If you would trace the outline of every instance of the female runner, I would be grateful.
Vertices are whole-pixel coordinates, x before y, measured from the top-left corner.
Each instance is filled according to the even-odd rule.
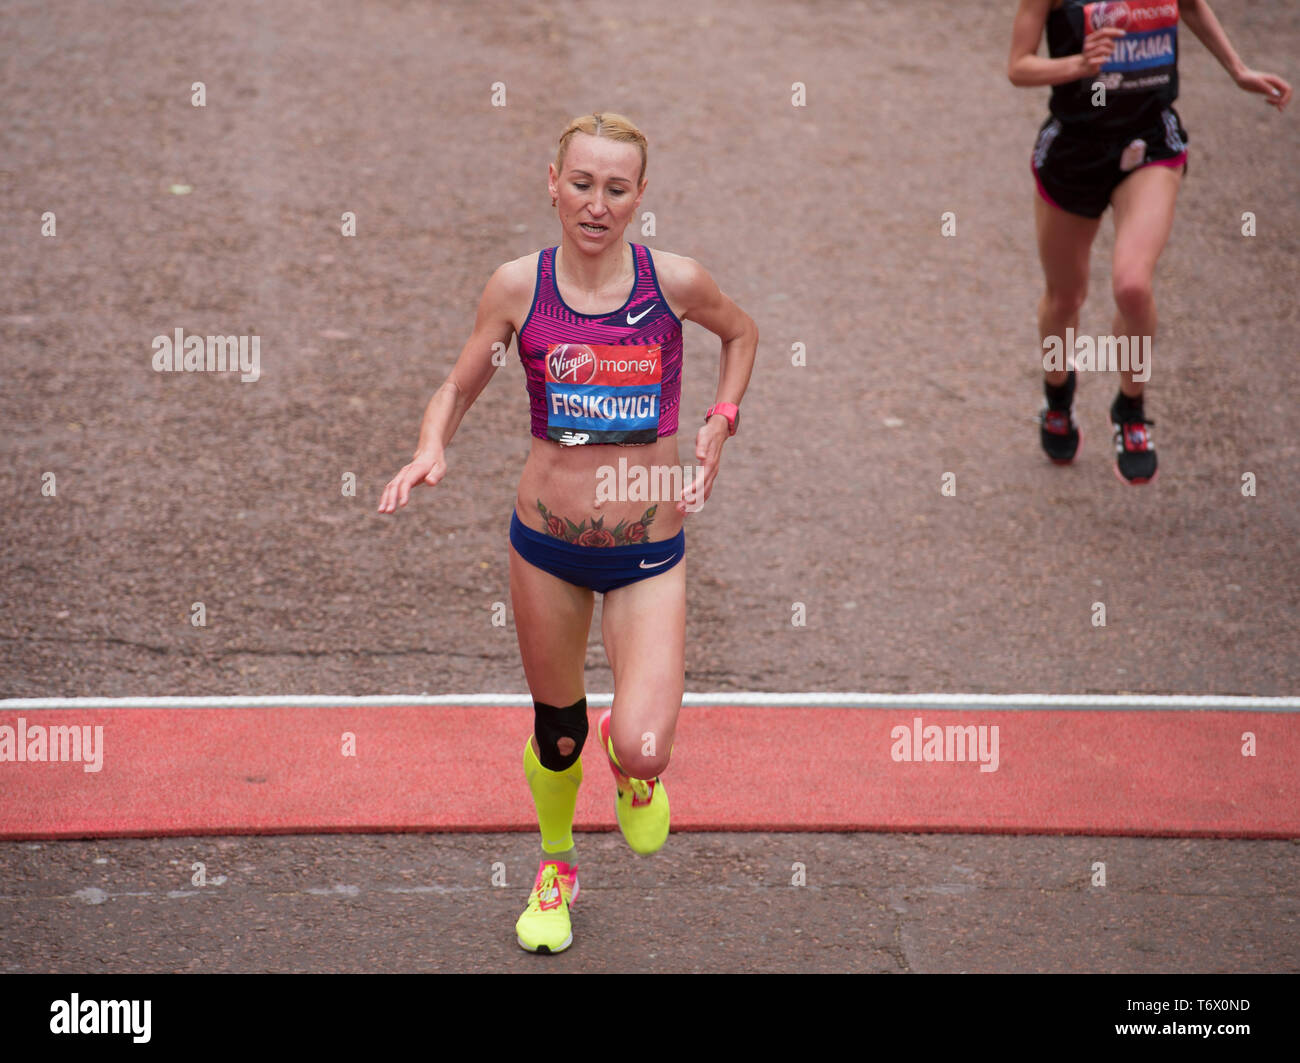
[[[1085,2],[1081,0],[1019,0],[1007,75],[1015,86],[1052,86],[1050,115],[1041,128],[1031,162],[1037,185],[1035,212],[1038,246],[1047,285],[1038,310],[1040,339],[1063,338],[1076,327],[1088,286],[1090,249],[1107,205],[1114,206],[1113,292],[1117,308],[1112,335],[1155,339],[1157,320],[1153,291],[1153,270],[1171,231],[1177,193],[1187,166],[1187,135],[1172,105],[1178,94],[1177,33],[1179,18],[1197,36],[1243,90],[1259,93],[1281,112],[1293,91],[1281,77],[1248,69],[1239,59],[1206,0],[1127,0],[1123,2]],[[1121,366],[1121,385],[1110,411],[1117,456],[1116,473],[1131,485],[1149,482],[1156,476],[1157,462],[1143,406],[1143,381],[1150,369],[1133,363],[1131,350],[1128,369]],[[1081,438],[1072,410],[1076,371],[1059,368],[1045,371],[1046,404],[1040,416],[1042,446],[1053,462],[1070,463]],[[1046,25],[1050,59],[1035,55]]]
[[[378,509],[393,514],[417,484],[437,485],[447,472],[446,449],[459,424],[494,372],[493,349],[516,334],[530,400],[532,440],[509,529],[511,597],[523,666],[535,707],[535,727],[523,750],[524,772],[536,806],[543,854],[529,903],[515,926],[518,943],[532,952],[561,952],[572,942],[570,907],[580,894],[572,829],[588,724],[583,670],[595,591],[604,594],[602,635],[614,682],[613,708],[597,722],[602,753],[616,779],[616,815],[630,848],[648,854],[665,844],[670,806],[660,777],[668,764],[684,687],[685,602],[684,515],[708,501],[726,439],[735,434],[757,347],[758,329],[695,260],[623,241],[646,188],[647,141],[639,130],[621,115],[606,113],[576,118],[564,130],[548,184],[561,227],[561,244],[501,265],[486,285],[472,334],[450,374],[426,408],[415,456],[386,486]],[[676,441],[682,368],[682,322],[689,318],[719,336],[723,344],[716,402],[704,414],[696,439],[697,470],[690,485],[657,504],[633,487],[610,499],[610,485],[682,484]]]

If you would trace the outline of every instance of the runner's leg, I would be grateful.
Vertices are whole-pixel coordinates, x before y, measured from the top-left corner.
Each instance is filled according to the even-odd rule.
[[[1077,329],[1080,311],[1087,294],[1091,246],[1101,221],[1069,212],[1035,194],[1035,216],[1039,253],[1045,277],[1045,289],[1039,304],[1040,358],[1044,359],[1044,404],[1039,414],[1040,444],[1047,455],[1055,464],[1070,464],[1076,457],[1083,436],[1073,415],[1075,375],[1069,367],[1074,358],[1069,329]],[[1048,369],[1046,361],[1047,348],[1043,342],[1054,336],[1058,345],[1054,354],[1060,355],[1059,368]]]
[[[660,775],[668,766],[684,689],[686,561],[685,557],[666,572],[607,592],[604,598],[602,627],[605,649],[614,677],[614,698],[610,729],[615,754],[624,772],[632,778],[647,780]]]
[[[1157,315],[1153,292],[1153,280],[1155,267],[1172,231],[1175,204],[1182,177],[1181,169],[1160,165],[1148,165],[1136,171],[1119,184],[1112,196],[1116,235],[1113,261],[1112,284],[1117,309],[1113,329],[1114,336],[1150,337],[1153,345],[1157,324]],[[1133,371],[1121,372],[1121,390],[1124,395],[1135,398],[1143,393],[1143,382],[1133,379]]]
[[[525,561],[511,544],[509,548],[511,596],[516,630],[525,674],[534,702],[558,708],[573,705],[585,697],[584,670],[588,635],[594,607],[594,591],[567,582]],[[536,734],[530,740],[531,757],[525,756],[525,768],[538,812],[544,854],[572,855],[571,828],[581,776],[581,760],[559,773],[542,766]],[[562,736],[555,742],[556,752],[564,756],[574,753],[574,739]]]
[[[1040,359],[1043,352],[1041,342],[1050,336],[1058,336],[1064,345],[1067,328],[1077,328],[1080,311],[1087,296],[1091,248],[1101,221],[1073,214],[1049,204],[1035,191],[1034,196],[1036,229],[1039,254],[1045,278],[1045,290],[1037,308],[1040,340]],[[1045,377],[1048,384],[1058,386],[1066,384],[1067,372],[1046,372]]]
[[[553,705],[570,705],[585,695],[584,670],[588,638],[594,607],[594,591],[567,582],[529,563],[509,545],[511,600],[524,671],[531,694],[536,700]]]
[[[616,814],[620,829],[631,850],[641,854],[653,854],[664,845],[670,833],[670,808],[667,791],[659,776],[669,763],[684,687],[685,559],[661,574],[620,587],[605,595],[602,627],[606,651],[614,676],[614,707],[598,721],[599,739],[611,761],[617,784]]]
[[[511,597],[523,668],[535,703],[562,709],[584,699],[583,675],[587,641],[594,604],[594,591],[567,583],[524,560],[511,543],[509,550]],[[553,771],[541,764],[536,732],[526,742],[523,761],[525,776],[535,804],[542,841],[542,859],[526,909],[516,923],[517,941],[527,951],[556,953],[567,948],[573,940],[569,907],[580,892],[572,830],[578,791],[583,776],[580,757],[562,771]],[[555,752],[565,757],[574,752],[575,740],[567,736],[554,739]]]

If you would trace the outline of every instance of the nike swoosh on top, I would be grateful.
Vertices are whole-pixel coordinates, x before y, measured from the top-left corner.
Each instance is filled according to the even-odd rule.
[[[639,562],[639,567],[643,569],[659,567],[671,561],[676,557],[674,555],[663,561],[651,564],[649,564],[643,559]]]
[[[650,307],[634,317],[630,312],[627,314],[626,319],[628,324],[635,324],[657,306],[657,302]]]

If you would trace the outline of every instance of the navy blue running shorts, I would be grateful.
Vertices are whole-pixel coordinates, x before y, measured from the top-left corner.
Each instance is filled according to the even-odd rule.
[[[675,566],[684,557],[685,547],[684,527],[673,539],[612,547],[590,547],[569,543],[529,528],[520,521],[516,512],[511,512],[510,541],[519,554],[529,563],[569,583],[603,593],[659,574]]]

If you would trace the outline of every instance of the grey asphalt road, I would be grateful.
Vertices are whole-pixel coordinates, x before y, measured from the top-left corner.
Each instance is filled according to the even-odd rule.
[[[573,913],[574,945],[553,957],[525,954],[512,935],[536,870],[535,839],[525,835],[344,835],[4,843],[0,848],[0,930],[6,972],[588,972],[800,972],[923,973],[992,972],[1231,973],[1300,971],[1300,845],[1291,842],[861,834],[679,834],[650,859],[631,853],[617,834],[578,834],[581,893]],[[201,863],[205,885],[193,884]]]

